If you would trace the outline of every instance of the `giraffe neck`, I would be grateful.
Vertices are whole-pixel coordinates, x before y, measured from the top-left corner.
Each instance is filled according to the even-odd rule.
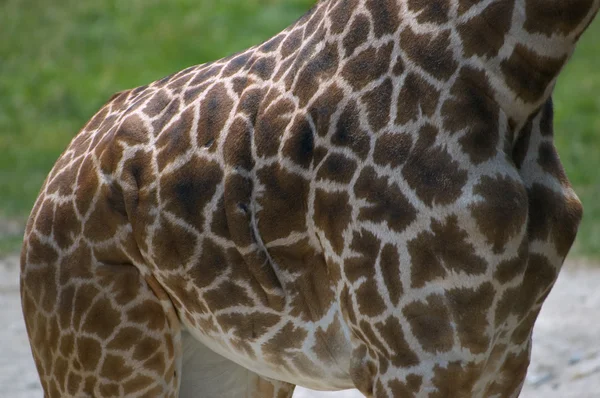
[[[509,116],[515,121],[523,123],[533,113],[548,100],[556,82],[557,77],[574,51],[578,40],[585,29],[589,25],[600,8],[600,0],[569,0],[565,1],[551,0],[501,0],[495,1],[467,2],[471,4],[478,3],[463,13],[467,18],[470,13],[475,16],[465,23],[470,28],[466,28],[459,15],[456,26],[462,38],[464,56],[475,56],[489,75],[495,89],[495,98]],[[461,4],[466,1],[458,0],[460,13]]]
[[[358,46],[358,42],[385,42],[388,38],[400,43],[394,47],[392,56],[409,62],[413,61],[427,73],[447,88],[458,79],[468,80],[470,85],[495,101],[516,128],[522,125],[550,96],[558,75],[574,50],[577,40],[600,8],[600,0],[333,0],[325,0],[321,5],[327,10],[326,39],[339,35],[344,47]],[[352,58],[356,53],[347,50],[341,57]],[[378,59],[372,59],[374,66]]]

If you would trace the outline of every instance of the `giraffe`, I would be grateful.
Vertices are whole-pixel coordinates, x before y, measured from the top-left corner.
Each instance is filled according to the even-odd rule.
[[[34,358],[46,397],[86,396],[177,397],[291,397],[295,385],[322,390],[356,388],[369,397],[518,397],[527,370],[534,322],[576,235],[583,209],[563,170],[553,143],[552,89],[575,44],[600,7],[599,0],[321,0],[299,21],[264,43],[224,59],[189,68],[142,87],[115,94],[78,133],[48,175],[27,224],[21,258],[21,292],[23,311]]]

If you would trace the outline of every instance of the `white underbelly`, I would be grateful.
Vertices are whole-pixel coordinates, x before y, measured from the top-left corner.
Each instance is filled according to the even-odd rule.
[[[301,372],[292,374],[286,370],[258,358],[253,358],[228,346],[225,342],[220,339],[208,336],[198,329],[186,322],[185,317],[181,317],[185,331],[183,333],[188,333],[191,338],[184,338],[183,355],[183,373],[188,375],[193,374],[195,379],[205,378],[201,373],[206,373],[206,377],[214,373],[219,374],[218,368],[226,368],[225,362],[221,363],[219,357],[207,355],[207,349],[232,362],[261,376],[317,390],[337,390],[350,388],[354,386],[347,372],[335,371],[331,373],[321,372],[318,378]],[[349,354],[347,358],[341,358],[338,364],[341,368],[349,369]],[[350,352],[350,341],[348,340],[348,352]],[[209,370],[204,370],[208,364]],[[229,383],[227,380],[221,383]],[[234,367],[236,372],[239,370]]]

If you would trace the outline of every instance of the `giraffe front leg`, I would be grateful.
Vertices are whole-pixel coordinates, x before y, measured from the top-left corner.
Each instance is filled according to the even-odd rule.
[[[101,264],[94,261],[89,247],[81,240],[76,250],[61,252],[42,242],[35,232],[26,237],[22,259],[21,288],[22,306],[33,355],[46,397],[174,397],[178,395],[180,351],[180,330],[174,312],[166,313],[163,301],[133,265],[113,265]]]

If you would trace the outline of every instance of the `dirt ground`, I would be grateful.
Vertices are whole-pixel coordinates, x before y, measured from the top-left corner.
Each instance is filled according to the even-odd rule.
[[[587,264],[583,262],[570,262],[563,270],[539,317],[534,333],[534,345],[531,364],[522,398],[589,398],[600,397],[600,266]],[[18,258],[12,257],[0,260],[0,397],[23,398],[41,397],[42,393],[29,349],[21,313],[18,290]],[[363,396],[355,391],[326,393],[297,388],[294,398],[358,398]]]

